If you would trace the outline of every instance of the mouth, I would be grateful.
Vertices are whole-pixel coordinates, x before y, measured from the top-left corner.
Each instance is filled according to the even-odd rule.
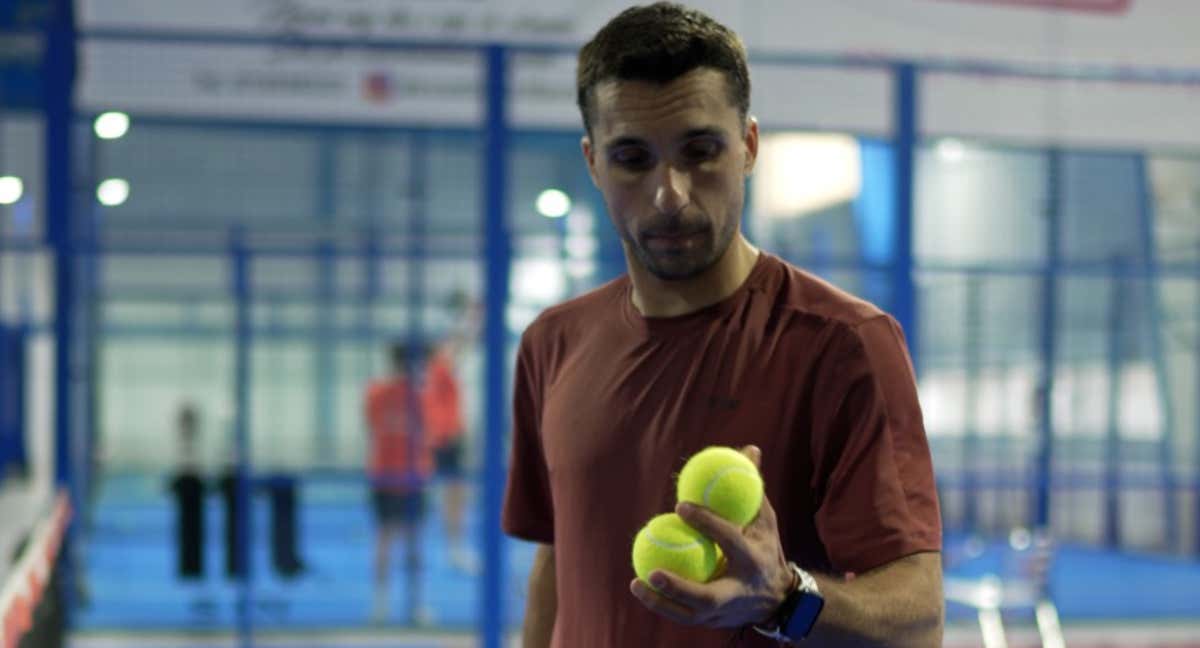
[[[646,233],[643,237],[645,245],[649,248],[661,251],[673,251],[682,250],[698,246],[702,243],[708,231],[700,228],[699,230],[676,231],[661,231]]]

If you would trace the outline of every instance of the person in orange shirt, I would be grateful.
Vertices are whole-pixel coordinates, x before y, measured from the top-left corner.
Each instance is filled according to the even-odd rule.
[[[433,474],[432,440],[423,428],[420,399],[411,370],[415,359],[406,345],[394,344],[388,349],[392,370],[391,376],[373,381],[368,385],[364,404],[370,439],[367,461],[373,508],[376,519],[375,588],[373,619],[379,623],[387,617],[388,567],[391,546],[399,536],[403,539],[406,554],[405,569],[411,623],[427,626],[433,616],[421,603],[419,580],[421,564],[420,530],[426,511],[425,488]]]
[[[463,517],[466,494],[466,483],[463,477],[464,425],[461,403],[460,386],[454,370],[454,342],[452,338],[436,348],[427,361],[422,391],[422,405],[426,430],[435,444],[435,458],[437,474],[442,479],[443,511],[451,564],[462,571],[473,574],[478,571],[477,560],[464,541]]]

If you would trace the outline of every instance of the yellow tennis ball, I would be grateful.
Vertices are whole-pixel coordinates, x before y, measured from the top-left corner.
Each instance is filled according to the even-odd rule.
[[[660,569],[692,581],[707,582],[713,575],[718,565],[718,552],[715,544],[708,538],[687,524],[676,513],[664,513],[651,519],[636,535],[632,550],[632,562],[637,577],[648,584],[651,572]]]
[[[754,463],[738,450],[728,447],[713,446],[705,449],[692,456],[685,465],[679,476],[677,484],[677,497],[679,501],[695,503],[709,508],[723,518],[740,526],[744,526],[753,520],[759,511],[763,497],[763,481]]]

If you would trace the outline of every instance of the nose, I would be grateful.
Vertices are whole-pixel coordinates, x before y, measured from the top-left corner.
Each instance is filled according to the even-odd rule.
[[[674,168],[670,165],[663,165],[662,169],[655,175],[654,200],[655,208],[662,214],[675,214],[688,205],[689,201],[691,180],[688,173]]]

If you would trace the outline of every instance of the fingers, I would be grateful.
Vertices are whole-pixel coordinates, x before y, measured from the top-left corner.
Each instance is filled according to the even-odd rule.
[[[719,604],[719,586],[717,581],[702,583],[678,577],[668,572],[658,571],[651,575],[652,588],[645,588],[660,595],[690,611],[694,619],[699,620]]]
[[[646,608],[678,623],[686,625],[694,625],[700,621],[693,610],[679,603],[656,591],[640,580],[634,579],[630,585],[630,591]],[[657,571],[650,577],[657,581],[658,577],[666,576],[670,579],[669,575],[661,571]],[[665,587],[675,587],[672,583]]]
[[[774,533],[777,528],[777,519],[776,514],[768,498],[764,493],[758,514],[754,520],[750,523],[749,527],[767,527]]]
[[[746,541],[741,528],[734,524],[722,518],[709,509],[687,502],[679,502],[676,507],[676,512],[688,525],[707,536],[719,545],[730,561],[735,562],[744,562],[747,558]]]
[[[741,452],[749,458],[755,465],[757,467],[761,469],[761,449],[754,445],[749,445],[741,447]]]

